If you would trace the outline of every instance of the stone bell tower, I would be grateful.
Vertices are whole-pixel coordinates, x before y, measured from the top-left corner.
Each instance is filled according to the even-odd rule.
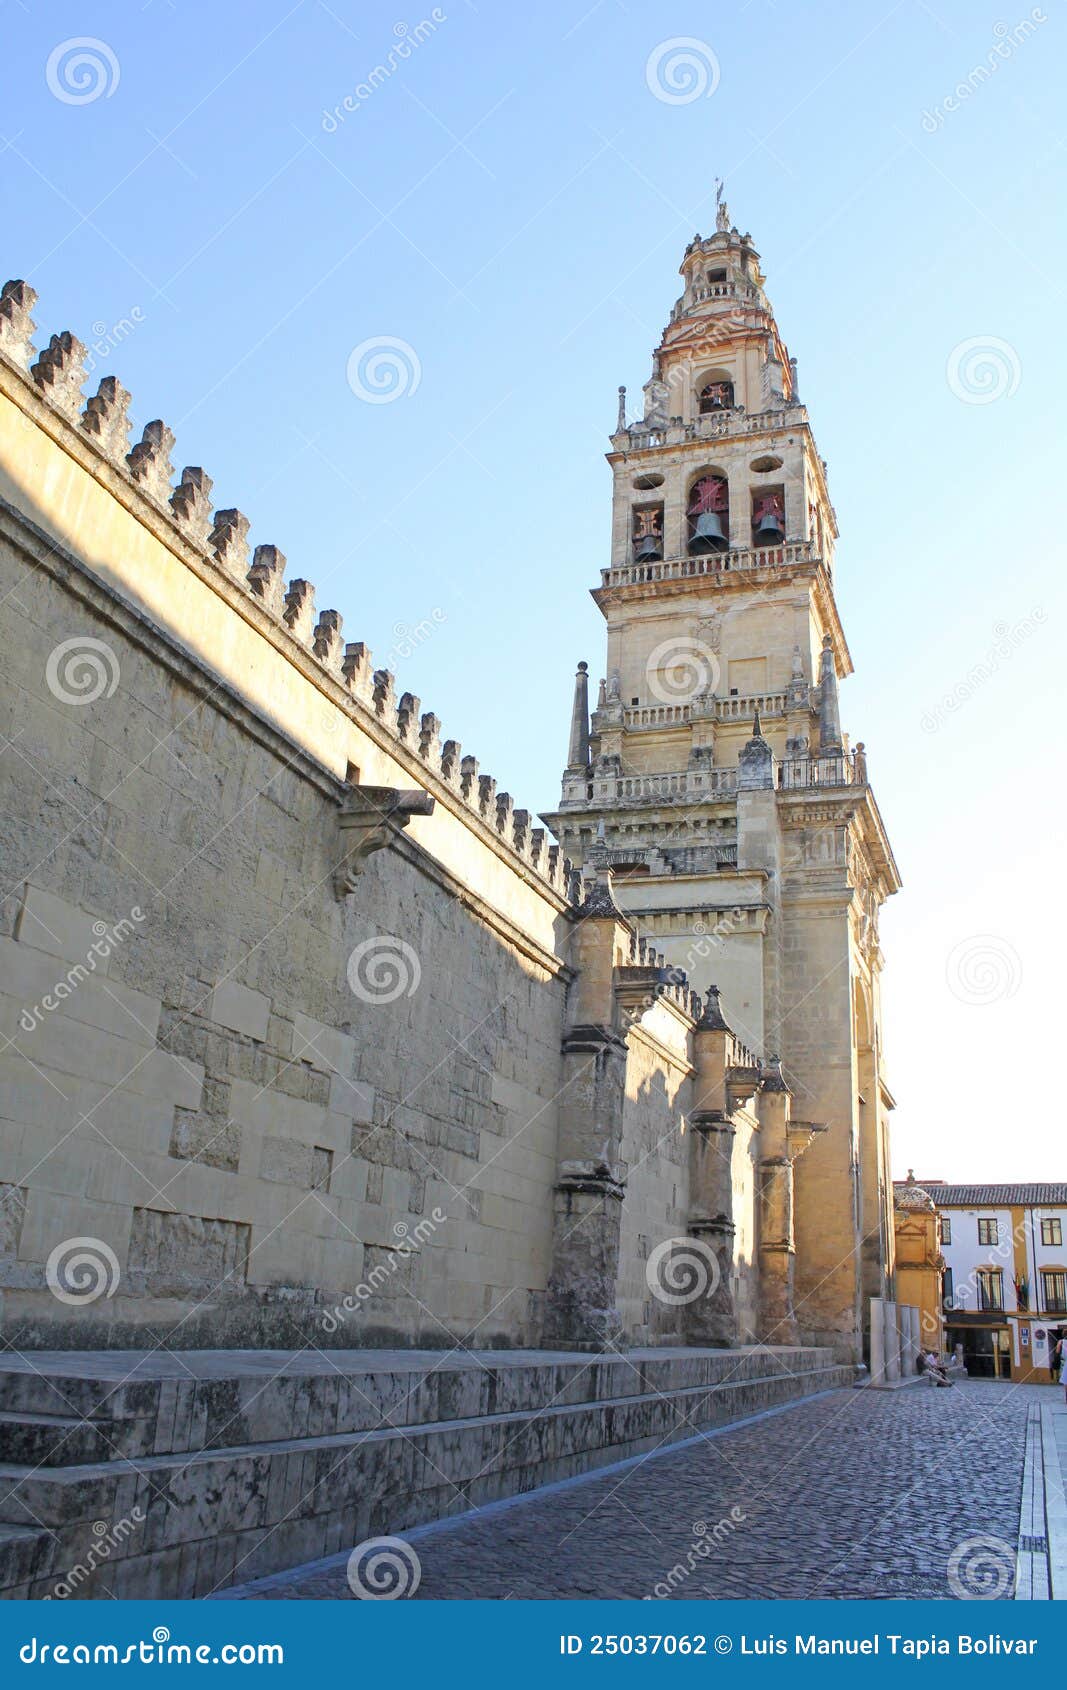
[[[900,879],[869,781],[866,753],[841,730],[837,687],[853,668],[833,592],[837,523],[797,374],[774,317],[753,239],[733,227],[719,188],[715,234],[692,239],[681,262],[682,289],[656,351],[640,419],[627,420],[624,388],[608,460],[614,476],[611,559],[592,594],[607,622],[606,675],[589,718],[586,665],[579,668],[560,806],[544,818],[574,862],[611,866],[618,904],[697,989],[718,985],[726,1023],[776,1073],[789,1099],[789,1131],[761,1128],[765,1196],[784,1160],[796,1163],[787,1203],[764,1201],[762,1246],[787,1256],[800,1336],[856,1352],[870,1296],[885,1295],[892,1274],[893,1240],[887,1113],[893,1106],[883,1073],[877,913]],[[776,1118],[769,1095],[760,1118]]]

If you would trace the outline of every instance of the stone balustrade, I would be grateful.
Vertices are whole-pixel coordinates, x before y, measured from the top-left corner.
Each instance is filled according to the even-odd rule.
[[[731,573],[751,575],[774,569],[819,561],[820,555],[816,542],[809,540],[795,540],[772,546],[756,548],[737,548],[695,556],[682,555],[649,562],[625,564],[601,570],[602,586],[607,588]]]

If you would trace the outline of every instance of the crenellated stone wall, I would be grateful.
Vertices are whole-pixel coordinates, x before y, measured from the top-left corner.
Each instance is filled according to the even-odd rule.
[[[250,545],[248,518],[212,504],[210,478],[193,466],[173,480],[171,430],[156,420],[130,448],[126,393],[111,376],[82,404],[84,348],[65,331],[34,356],[31,288],[15,282],[0,295],[0,563],[5,653],[0,675],[0,1310],[5,1338],[17,1347],[107,1345],[498,1345],[729,1342],[738,1334],[731,1289],[752,1267],[758,1233],[756,1121],[727,1083],[732,1036],[616,909],[606,868],[582,882],[539,827],[358,643],[344,643],[338,611],[315,612],[313,590],[273,544]],[[722,1263],[723,1292],[710,1325],[654,1291],[648,1261],[688,1236]],[[696,1200],[690,1114],[699,1101],[735,1125],[734,1160],[710,1220]],[[756,1327],[748,1281],[744,1331]]]

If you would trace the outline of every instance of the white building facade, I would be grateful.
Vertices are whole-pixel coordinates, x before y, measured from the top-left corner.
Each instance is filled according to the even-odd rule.
[[[949,1185],[937,1180],[921,1180],[938,1208],[944,1262],[943,1301],[947,1345],[962,1344],[969,1374],[1038,1383],[1052,1381],[1051,1356],[1056,1339],[1067,1332],[1067,1183]]]

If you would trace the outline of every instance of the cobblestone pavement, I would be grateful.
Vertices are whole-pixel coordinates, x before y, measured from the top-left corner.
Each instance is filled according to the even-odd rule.
[[[1027,1410],[1047,1397],[1039,1387],[968,1381],[943,1391],[920,1386],[898,1392],[838,1391],[631,1466],[483,1511],[480,1515],[406,1533],[423,1569],[415,1599],[551,1598],[958,1598],[970,1579],[1008,1579],[1018,1532]],[[222,1594],[251,1598],[349,1598],[345,1556]],[[993,1537],[1009,1546],[1009,1553],[971,1541]]]

